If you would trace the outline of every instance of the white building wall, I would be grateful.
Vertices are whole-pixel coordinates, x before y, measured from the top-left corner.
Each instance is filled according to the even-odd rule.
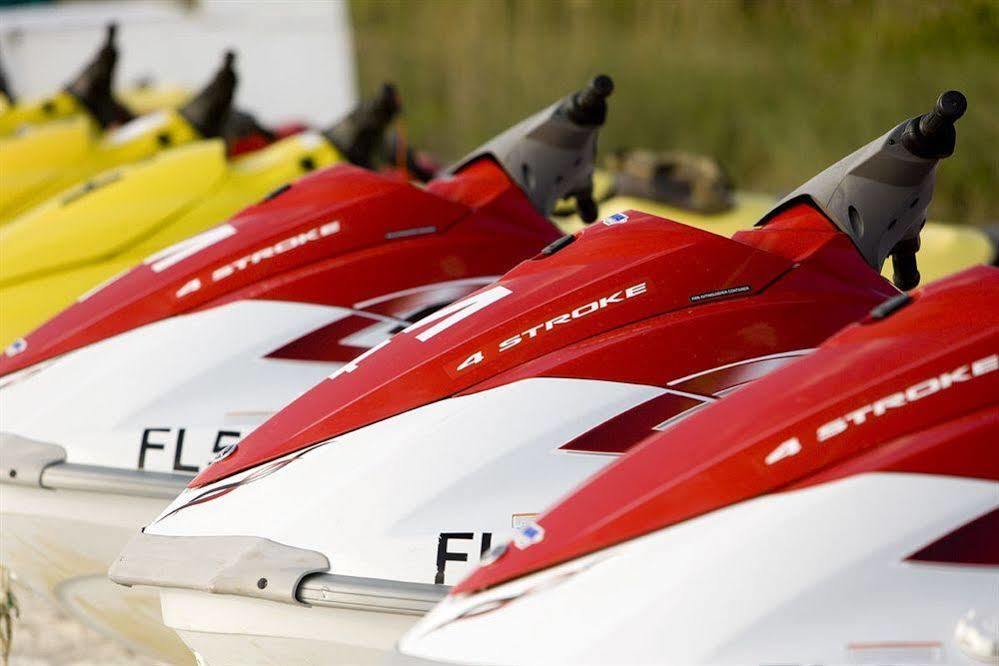
[[[113,19],[119,22],[118,40],[120,51],[117,85],[119,89],[146,76],[160,82],[196,88],[206,83],[221,61],[221,54],[227,47],[237,50],[240,80],[236,104],[255,113],[266,124],[298,118],[323,127],[352,107],[357,98],[353,46],[346,0],[201,0],[192,6],[169,0],[109,0],[49,4],[0,9],[0,50],[8,79],[18,97],[42,96],[62,86],[96,50],[103,37],[104,26]]]

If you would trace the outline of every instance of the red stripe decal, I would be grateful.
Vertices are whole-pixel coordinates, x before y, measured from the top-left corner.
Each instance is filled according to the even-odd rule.
[[[908,557],[908,561],[949,564],[999,566],[999,508],[992,511],[968,523],[935,541]]]
[[[610,419],[572,440],[560,448],[569,451],[620,455],[624,453],[648,435],[655,427],[705,403],[694,398],[667,393],[647,401]]]
[[[366,348],[347,345],[342,343],[346,338],[366,328],[383,323],[379,320],[359,315],[349,315],[307,334],[268,354],[265,358],[273,358],[322,362],[349,362],[367,350]]]

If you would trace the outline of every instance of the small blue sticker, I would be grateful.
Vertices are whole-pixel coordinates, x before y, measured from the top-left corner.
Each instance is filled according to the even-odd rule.
[[[23,352],[27,349],[28,345],[27,341],[23,338],[19,338],[10,344],[5,350],[5,356],[12,357]]]
[[[530,546],[543,540],[545,535],[544,528],[536,523],[533,522],[518,529],[514,534],[513,540],[516,547],[522,550]]]
[[[629,219],[627,215],[623,213],[617,213],[607,217],[602,220],[603,224],[608,226],[625,223]]]

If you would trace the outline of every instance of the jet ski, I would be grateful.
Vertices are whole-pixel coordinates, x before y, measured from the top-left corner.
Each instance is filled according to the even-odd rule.
[[[228,115],[237,81],[234,65],[235,54],[228,52],[220,69],[212,81],[197,95],[179,109],[168,109],[135,118],[102,134],[88,115],[80,115],[30,128],[13,136],[0,138],[0,169],[4,174],[0,189],[0,224],[8,224],[20,214],[60,193],[62,197],[72,196],[75,190],[65,190],[95,175],[98,183],[111,178],[106,170],[148,158],[169,148],[219,136]],[[108,74],[99,78],[103,101],[110,100],[110,73],[113,69],[113,59],[99,60]],[[91,189],[97,186],[89,180]]]
[[[3,561],[23,579],[74,614],[129,645],[176,659],[175,635],[162,626],[154,593],[112,586],[106,579],[107,568],[132,534],[162,511],[213,455],[222,455],[269,415],[318,382],[421,317],[471,293],[559,238],[562,232],[546,217],[559,197],[577,196],[585,210],[597,134],[604,121],[611,80],[599,76],[590,86],[559,101],[483,146],[456,168],[422,188],[400,179],[345,164],[323,169],[278,190],[226,223],[163,251],[54,318],[0,360],[0,412],[4,414],[0,444],[4,501],[0,523]],[[363,134],[373,146],[381,140],[364,115],[356,115],[333,134],[346,153],[362,159],[349,138]],[[392,632],[399,636],[409,617]]]
[[[810,354],[663,432],[649,436],[627,456],[599,474],[491,553],[488,560],[401,641],[395,664],[627,664],[988,663],[999,655],[994,619],[999,608],[994,586],[999,569],[999,459],[995,450],[999,430],[999,268],[980,266],[886,301]]]
[[[71,82],[55,94],[39,99],[17,100],[0,69],[0,92],[7,101],[7,105],[0,114],[0,136],[8,135],[25,127],[78,116],[85,117],[102,129],[122,124],[132,119],[132,112],[116,99],[112,91],[118,52],[116,40],[117,25],[112,23],[107,26],[105,41],[94,57]]]
[[[878,274],[883,262],[894,253],[899,284],[915,280],[911,251],[931,197],[937,162],[954,149],[954,122],[963,112],[963,95],[948,92],[932,112],[907,121],[815,177],[769,211],[757,229],[726,238],[633,210],[606,218],[581,232],[559,239],[491,285],[423,318],[335,372],[216,458],[162,514],[131,541],[110,569],[111,580],[124,585],[159,588],[163,618],[206,664],[299,664],[377,659],[409,624],[477,563],[479,558],[563,494],[655,430],[664,429],[815,348],[827,337],[898,291]]]
[[[197,141],[164,152],[141,162],[102,173],[21,216],[0,229],[3,260],[0,270],[0,344],[20,346],[22,336],[100,285],[140,263],[144,258],[215,226],[243,208],[299,176],[348,157],[363,166],[370,166],[384,130],[398,111],[399,104],[394,87],[386,85],[375,98],[363,104],[324,132],[304,132],[281,140],[262,150],[228,161],[225,143],[220,139]]]

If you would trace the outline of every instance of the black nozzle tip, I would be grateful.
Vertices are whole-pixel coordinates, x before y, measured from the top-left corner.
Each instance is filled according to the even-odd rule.
[[[379,108],[390,114],[394,114],[399,111],[401,107],[401,103],[397,87],[393,82],[384,82],[377,99],[376,104]]]
[[[941,94],[937,100],[935,107],[935,111],[940,115],[949,121],[953,122],[961,118],[967,110],[967,99],[965,95],[959,91],[955,90],[950,90]]]
[[[223,63],[223,69],[232,69],[235,63],[236,59],[236,53],[234,49],[229,49],[224,52]]]
[[[614,84],[613,79],[609,76],[604,74],[600,74],[591,81],[590,87],[601,97],[606,97],[610,96],[614,89]]]
[[[107,46],[113,46],[117,38],[118,26],[117,22],[109,22],[106,27],[106,37],[105,42]]]

